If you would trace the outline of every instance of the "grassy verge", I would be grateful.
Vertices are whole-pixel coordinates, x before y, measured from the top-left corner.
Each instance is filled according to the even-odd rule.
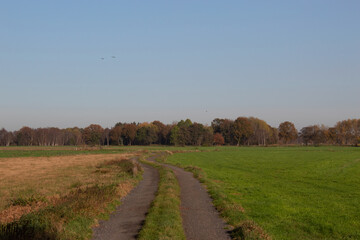
[[[145,224],[140,233],[138,239],[142,240],[175,239],[185,239],[185,235],[183,230],[182,221],[180,210],[180,188],[173,172],[169,169],[153,162],[146,161],[142,161],[143,163],[148,164],[158,169],[160,175],[159,188],[156,197],[146,218]]]
[[[231,200],[224,190],[222,186],[214,181],[209,179],[206,174],[201,168],[194,166],[182,166],[185,170],[193,173],[194,177],[198,179],[201,183],[205,184],[208,191],[213,200],[213,203],[216,208],[231,227],[230,236],[234,239],[238,240],[249,239],[271,239],[271,237],[260,227],[253,221],[247,219],[247,217],[243,214],[244,210],[242,206],[231,201]],[[239,212],[241,217],[239,222]],[[182,165],[176,164],[180,167]]]
[[[17,239],[18,240],[47,239],[51,240],[64,239],[89,239],[92,234],[91,227],[97,223],[97,219],[102,218],[106,218],[115,207],[120,204],[119,199],[128,193],[131,189],[141,178],[141,174],[136,174],[141,171],[140,166],[131,160],[114,160],[107,161],[97,165],[94,174],[111,176],[111,178],[106,177],[104,181],[91,185],[77,187],[69,193],[54,200],[44,208],[24,215],[18,220],[6,223],[0,224],[0,239],[7,240]],[[32,198],[12,203],[23,205],[37,200]]]
[[[240,222],[236,213],[243,211],[242,207],[232,202],[229,198],[227,194],[223,191],[223,187],[214,181],[209,179],[206,174],[201,168],[194,166],[189,165],[185,166],[178,163],[174,165],[176,165],[183,168],[187,171],[192,172],[195,178],[205,185],[210,195],[213,200],[214,205],[221,215],[232,228],[230,232],[231,238],[237,240],[250,239],[271,239],[271,237],[267,234],[254,222],[249,220],[245,220],[247,217],[243,216]],[[166,155],[162,155],[160,162],[166,162]]]

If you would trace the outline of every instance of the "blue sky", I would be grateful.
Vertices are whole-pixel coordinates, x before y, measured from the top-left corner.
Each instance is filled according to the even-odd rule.
[[[311,124],[323,123],[330,126],[343,119],[360,117],[360,1],[305,0],[299,1],[88,1],[0,1],[0,128],[15,130],[26,125],[32,127],[84,127],[95,122],[105,127],[111,127],[117,122],[134,121],[138,122],[158,120],[168,123],[187,118],[203,123],[209,123],[216,117],[233,119],[239,116],[254,116],[263,119],[276,128],[280,122],[287,120],[294,122],[298,128]]]

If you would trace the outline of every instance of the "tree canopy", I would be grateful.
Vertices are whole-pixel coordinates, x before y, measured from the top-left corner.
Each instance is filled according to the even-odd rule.
[[[323,125],[312,125],[304,127],[298,133],[293,123],[288,121],[282,122],[278,128],[272,127],[263,120],[255,117],[239,117],[234,120],[217,118],[212,121],[210,126],[191,121],[190,119],[182,120],[177,123],[169,124],[165,124],[159,121],[136,123],[124,123],[118,122],[111,128],[103,128],[97,124],[92,124],[82,129],[77,127],[71,128],[61,129],[53,127],[36,129],[25,126],[17,131],[8,131],[4,128],[0,129],[0,146],[7,146],[13,145],[26,146],[47,146],[80,145],[84,144],[91,145],[152,145],[150,144],[183,146],[188,145],[199,146],[204,145],[208,146],[213,145],[257,145],[290,144],[318,145],[325,144],[352,145],[357,146],[360,142],[360,119],[351,119],[340,121],[333,127],[327,127]]]

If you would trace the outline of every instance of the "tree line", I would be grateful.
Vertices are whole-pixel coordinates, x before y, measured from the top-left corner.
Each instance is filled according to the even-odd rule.
[[[276,128],[272,127],[263,120],[252,117],[239,117],[234,120],[217,118],[213,120],[210,126],[204,125],[200,123],[193,122],[189,119],[184,120],[171,124],[165,124],[159,121],[139,123],[117,123],[113,128],[104,128],[97,124],[92,124],[85,128],[80,128],[76,127],[72,128],[61,129],[53,127],[47,128],[38,128],[22,127],[20,130],[11,132],[4,129],[0,129],[0,146],[46,146],[85,145],[149,145],[153,144],[182,146],[189,145],[197,146],[226,145],[265,145],[288,144],[319,145],[325,144],[336,145],[352,145],[357,146],[360,142],[360,119],[350,119],[341,121],[332,127],[327,127],[323,125],[313,125],[305,127],[298,131],[292,122],[286,121],[282,123]]]

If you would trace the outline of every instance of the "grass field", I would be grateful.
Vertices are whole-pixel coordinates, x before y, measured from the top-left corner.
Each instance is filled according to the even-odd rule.
[[[76,146],[65,146],[53,147],[33,146],[23,147],[13,146],[8,147],[0,147],[0,158],[8,158],[31,157],[41,157],[62,156],[98,154],[115,154],[131,152],[142,151],[172,151],[176,152],[181,151],[212,151],[216,148],[210,147],[182,147],[160,146],[104,146],[100,147]],[[225,149],[226,147],[222,148]]]
[[[105,191],[104,196],[114,190],[110,187],[123,182],[122,189],[127,192],[136,179],[132,179],[118,173],[116,168],[108,168],[104,163],[116,159],[128,158],[132,154],[141,154],[152,151],[172,151],[176,153],[168,157],[169,162],[186,166],[196,166],[187,168],[197,173],[200,179],[205,182],[214,198],[214,202],[226,220],[237,229],[241,226],[264,233],[275,239],[360,239],[360,148],[346,147],[208,147],[165,147],[159,146],[143,147],[136,146],[132,147],[105,147],[101,149],[91,148],[61,147],[16,147],[0,148],[0,222],[10,222],[31,211],[41,214],[29,215],[37,220],[49,215],[47,206],[59,201],[66,203],[76,194],[85,195],[86,202],[100,191]],[[62,227],[65,231],[63,236],[85,238],[90,235],[89,228],[82,230],[82,226],[91,226],[89,216],[75,218],[68,216],[71,221]],[[100,188],[96,186],[109,186],[110,188]],[[93,201],[104,201],[102,198]],[[99,213],[104,210],[95,210]],[[93,214],[90,219],[96,218]]]
[[[34,196],[48,197],[67,193],[74,187],[79,187],[79,186],[99,183],[113,177],[109,174],[102,174],[100,175],[95,173],[96,168],[100,163],[114,159],[125,159],[132,156],[131,154],[97,154],[93,155],[56,156],[48,157],[7,158],[0,159],[0,211],[10,204],[13,199],[20,198],[27,198]],[[1,213],[0,218],[1,221]]]
[[[245,222],[252,221],[274,239],[360,239],[360,148],[340,147],[273,147],[269,148],[251,147],[243,147],[239,148],[225,148],[221,151],[209,152],[193,152],[177,154],[168,157],[169,162],[186,166],[199,166],[206,174],[205,180],[214,198],[215,205],[223,210],[226,219],[234,226],[238,226]]]
[[[40,157],[63,156],[77,155],[98,154],[117,154],[131,151],[135,151],[139,149],[112,147],[104,147],[100,148],[96,147],[76,147],[72,146],[64,147],[40,147],[36,146],[28,147],[20,147],[14,146],[16,147],[0,147],[0,158],[28,157]]]

